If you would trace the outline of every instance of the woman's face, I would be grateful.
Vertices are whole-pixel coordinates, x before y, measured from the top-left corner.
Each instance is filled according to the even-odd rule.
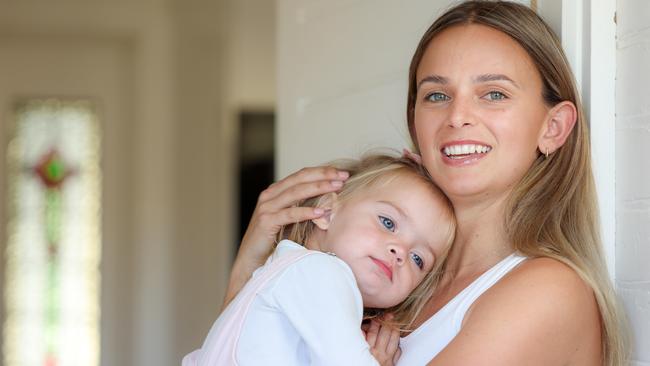
[[[518,43],[502,32],[482,25],[464,25],[450,28],[437,35],[427,47],[417,71],[417,91],[415,107],[415,128],[423,162],[436,182],[455,203],[466,198],[472,200],[504,196],[526,172],[538,155],[537,147],[549,109],[542,100],[542,83],[539,73],[527,53]]]

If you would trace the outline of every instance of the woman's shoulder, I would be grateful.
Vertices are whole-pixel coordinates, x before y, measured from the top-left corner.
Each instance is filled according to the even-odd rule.
[[[536,359],[553,364],[566,363],[577,353],[582,353],[587,349],[591,352],[597,354],[600,346],[600,320],[598,307],[592,290],[574,269],[558,260],[547,258],[532,258],[524,261],[478,298],[467,313],[460,333],[472,339],[475,334],[489,335],[489,343],[507,345],[503,351],[516,358],[537,355]],[[500,331],[505,325],[507,332]]]
[[[498,282],[476,301],[473,311],[483,306],[490,307],[513,306],[520,308],[519,312],[523,312],[527,309],[540,317],[551,317],[558,321],[562,320],[568,324],[575,324],[585,320],[581,315],[590,310],[599,312],[592,289],[572,267],[558,260],[546,257],[528,259],[522,262]]]

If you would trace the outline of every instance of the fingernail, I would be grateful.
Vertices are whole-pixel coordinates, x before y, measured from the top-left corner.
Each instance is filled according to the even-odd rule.
[[[314,210],[314,214],[317,215],[321,215],[325,213],[324,209],[320,208],[315,208]]]
[[[338,176],[342,179],[347,179],[349,176],[349,172],[345,171],[338,171]]]
[[[343,186],[343,182],[341,181],[332,181],[331,184],[333,187],[339,188]]]

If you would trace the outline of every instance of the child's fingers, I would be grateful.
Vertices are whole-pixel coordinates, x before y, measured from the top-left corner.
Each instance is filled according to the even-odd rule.
[[[401,356],[401,348],[398,347],[393,357],[393,363],[394,365],[398,363],[398,361]]]
[[[369,322],[365,322],[361,324],[361,330],[363,331],[364,337],[367,333],[369,329],[371,324]]]
[[[394,330],[393,328],[387,325],[379,325],[379,330],[376,339],[375,344],[375,348],[382,350],[388,350],[389,345],[391,341],[392,333]]]
[[[367,331],[366,332],[366,340],[370,347],[373,348],[377,348],[376,345],[378,335],[380,330],[380,326],[378,322],[371,320],[370,325]]]
[[[386,345],[387,354],[392,354],[396,352],[399,348],[400,337],[400,333],[399,330],[393,328],[390,333],[390,336],[388,340],[387,347]]]

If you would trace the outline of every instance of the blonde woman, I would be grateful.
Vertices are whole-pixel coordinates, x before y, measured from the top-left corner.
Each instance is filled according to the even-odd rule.
[[[328,212],[315,219],[287,226],[274,252],[215,322],[202,347],[183,358],[183,366],[242,365],[393,365],[398,356],[399,333],[386,327],[381,333],[377,327],[369,328],[365,338],[360,330],[364,308],[368,310],[367,317],[376,316],[380,309],[389,309],[394,317],[390,323],[407,330],[432,290],[435,263],[442,263],[454,236],[455,226],[451,204],[431,181],[422,167],[409,159],[377,153],[342,165],[351,175],[338,193],[331,192],[300,204]]]
[[[624,322],[604,262],[599,235],[597,207],[591,164],[588,128],[573,78],[559,41],[544,21],[526,6],[502,1],[466,1],[448,10],[434,22],[421,39],[411,62],[407,108],[409,132],[426,168],[453,205],[457,219],[457,234],[437,286],[415,323],[416,330],[401,339],[402,356],[398,365],[625,365],[628,352]],[[327,168],[309,168],[293,174],[263,192],[233,269],[228,297],[232,296],[269,251],[273,234],[283,223],[313,218],[315,213],[308,208],[291,206],[302,198],[336,189],[334,183],[345,179],[341,172]]]

